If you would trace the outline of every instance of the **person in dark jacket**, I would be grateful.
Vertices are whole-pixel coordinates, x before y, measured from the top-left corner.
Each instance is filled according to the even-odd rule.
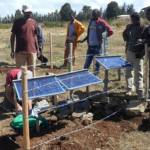
[[[144,26],[142,26],[140,21],[140,17],[138,13],[134,12],[134,13],[130,15],[131,22],[132,23],[127,25],[125,30],[123,32],[123,38],[126,43],[126,58],[129,63],[131,63],[132,67],[133,68],[128,68],[126,71],[127,90],[127,95],[131,95],[135,85],[136,88],[136,91],[140,100],[142,98],[144,97],[143,80],[143,65],[144,47],[138,46],[140,40],[142,36],[142,31],[143,33]]]
[[[47,65],[45,64],[49,61],[48,60],[43,54],[43,49],[45,40],[44,37],[41,25],[39,24],[38,23],[37,30],[37,38],[38,44],[40,55],[39,54],[38,58],[44,66],[45,65]]]
[[[149,53],[146,54],[149,56],[146,56],[147,62],[146,60],[146,64],[147,68],[146,66],[147,70],[146,75],[146,79],[149,78],[150,80],[150,24],[149,22],[149,26],[148,24],[144,29],[144,31],[142,35],[142,39],[145,44],[147,44],[147,49],[145,50]],[[142,9],[144,10],[146,19],[150,22],[150,10],[150,6],[147,7]],[[148,93],[146,90],[146,95],[147,97],[145,98],[150,98],[150,90],[149,91]],[[149,89],[150,89],[150,85],[150,81],[149,80],[149,84],[147,81],[148,84],[146,88]]]
[[[100,55],[101,53],[102,37],[102,33],[106,31],[107,31],[109,37],[110,36],[114,33],[113,32],[112,29],[108,23],[103,19],[100,17],[100,13],[99,10],[95,9],[92,12],[92,17],[89,23],[88,28],[87,35],[83,40],[79,41],[79,42],[83,43],[81,42],[87,41],[88,47],[87,54],[84,66],[84,69],[88,69],[90,66],[95,55]],[[95,71],[96,75],[99,69],[99,65],[97,64],[96,63],[96,69]]]

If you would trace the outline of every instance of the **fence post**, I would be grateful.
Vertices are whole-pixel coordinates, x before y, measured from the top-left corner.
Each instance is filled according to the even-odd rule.
[[[29,123],[28,114],[29,116],[28,111],[28,89],[27,74],[27,67],[25,66],[26,67],[22,67],[22,94],[23,110],[23,144],[24,150],[30,150],[30,140],[29,127]]]
[[[53,69],[53,59],[51,58],[53,58],[52,45],[52,41],[53,43],[52,38],[52,34],[51,31],[49,35],[50,43],[50,68]]]
[[[69,43],[69,52],[68,65],[68,71],[71,72],[73,71],[73,55],[72,57],[73,53],[73,43]]]
[[[149,45],[145,44],[145,60],[146,64],[145,69],[145,95],[147,100],[149,97],[149,87],[150,89],[149,84],[149,57],[148,46]]]

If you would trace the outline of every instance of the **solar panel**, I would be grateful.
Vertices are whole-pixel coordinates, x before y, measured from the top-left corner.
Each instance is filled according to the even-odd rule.
[[[55,76],[45,76],[43,77],[28,79],[28,93],[29,99],[33,99],[41,97],[51,96],[63,93],[66,91],[61,85],[58,80],[57,80]],[[19,100],[22,100],[22,87],[21,80],[14,80],[13,82],[15,90],[16,90],[16,93]]]
[[[117,69],[122,68],[131,67],[131,64],[129,63],[124,59],[120,56],[106,56],[104,57],[96,57],[96,62],[97,62],[101,65],[106,69],[108,70],[109,69]]]
[[[82,71],[78,71],[64,74],[60,75],[57,76],[58,79],[64,87],[68,90],[73,90],[79,88],[84,87],[95,84],[102,83],[103,81],[93,74],[91,73],[87,70],[80,70]]]

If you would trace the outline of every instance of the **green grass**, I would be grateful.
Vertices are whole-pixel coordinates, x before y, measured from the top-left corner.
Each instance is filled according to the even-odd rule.
[[[0,23],[0,29],[10,29],[11,28],[12,24],[8,24]]]

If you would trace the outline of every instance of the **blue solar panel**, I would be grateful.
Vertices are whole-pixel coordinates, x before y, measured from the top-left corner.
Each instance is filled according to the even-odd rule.
[[[58,75],[57,77],[59,81],[60,79],[60,81],[64,87],[68,90],[72,90],[83,87],[88,86],[94,84],[102,83],[103,81],[96,76],[89,72],[87,71],[89,70],[81,70],[83,71],[78,71],[64,74],[62,75]]]
[[[65,89],[64,89],[56,78],[55,76],[44,76],[46,77],[33,78],[28,80],[28,93],[29,99],[34,99],[36,98],[50,96],[60,94],[65,92]],[[14,82],[13,80],[14,87],[16,91],[18,99],[21,100],[22,98],[22,89],[21,80],[15,80]]]
[[[106,69],[117,69],[122,68],[131,67],[131,64],[129,63],[124,59],[120,56],[106,56],[104,57],[96,57],[96,62],[97,62],[101,65]]]

